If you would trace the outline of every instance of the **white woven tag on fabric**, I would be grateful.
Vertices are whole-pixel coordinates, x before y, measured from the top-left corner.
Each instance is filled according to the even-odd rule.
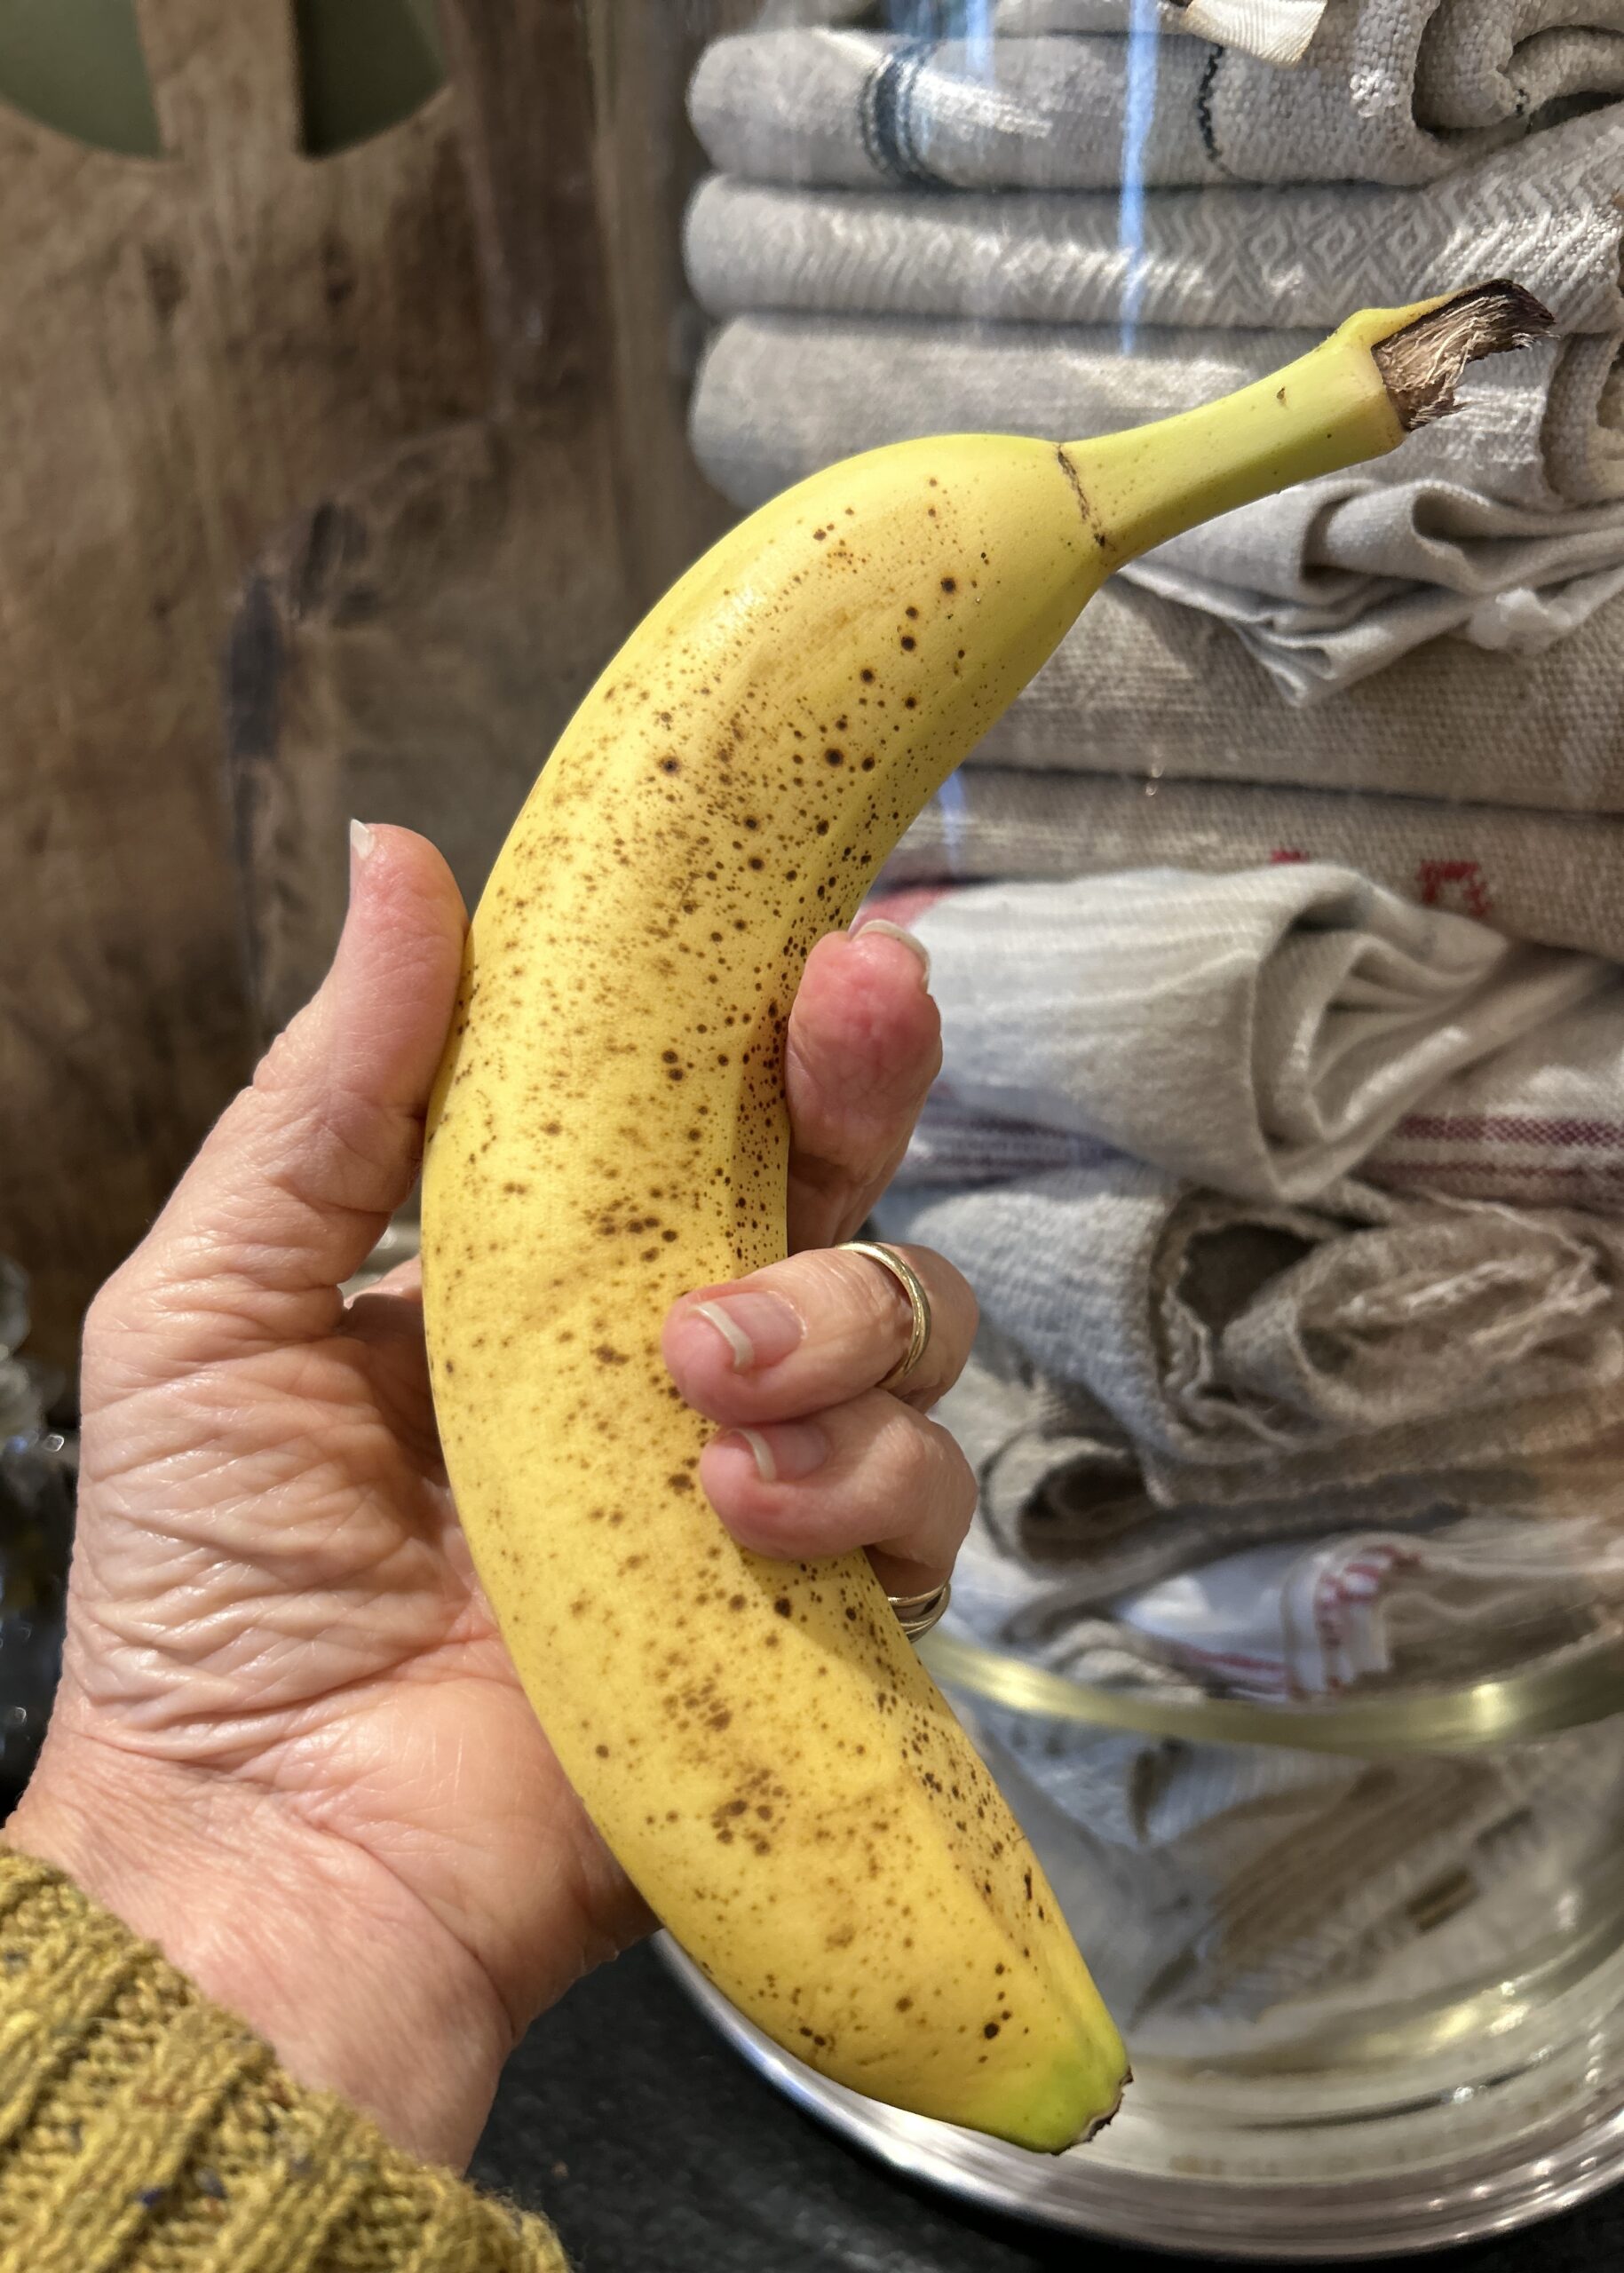
[[[1324,14],[1326,0],[1192,0],[1183,12],[1188,31],[1277,67],[1288,67],[1301,61]]]
[[[1147,0],[1147,10],[1159,31],[1207,39],[1282,67],[1300,61],[1325,11],[1326,0]],[[1002,36],[1120,33],[1133,28],[1136,0],[963,0],[957,12],[941,11],[945,28],[953,14],[974,22],[990,14],[993,32]],[[762,28],[875,23],[885,14],[868,0],[765,0],[757,23]]]

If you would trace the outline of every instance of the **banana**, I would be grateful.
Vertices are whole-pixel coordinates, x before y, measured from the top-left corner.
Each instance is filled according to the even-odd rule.
[[[1079,445],[975,434],[897,444],[830,468],[780,496],[722,539],[647,615],[581,704],[513,828],[472,921],[462,995],[431,1112],[423,1195],[424,1295],[434,1391],[450,1479],[477,1566],[522,1680],[566,1770],[627,1873],[712,1982],[791,2053],[859,2092],[1033,2148],[1059,2151],[1116,2107],[1125,2052],[1025,1837],[899,1627],[864,1557],[785,1566],[735,1547],[695,1481],[707,1423],[682,1402],[660,1358],[662,1315],[685,1288],[749,1272],[783,1255],[788,1129],[780,1061],[802,964],[821,933],[848,924],[877,867],[923,803],[1039,667],[1107,573],[1180,528],[1291,482],[1384,452],[1442,405],[1468,357],[1539,329],[1536,315],[1478,295],[1359,314],[1301,361],[1216,405]]]

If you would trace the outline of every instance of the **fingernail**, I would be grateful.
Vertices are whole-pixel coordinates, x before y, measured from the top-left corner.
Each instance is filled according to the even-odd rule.
[[[349,836],[353,860],[358,864],[368,859],[375,850],[376,842],[376,831],[369,826],[358,819],[352,819],[349,823]]]
[[[733,1370],[742,1372],[775,1364],[798,1346],[804,1335],[804,1322],[788,1302],[777,1295],[763,1291],[749,1291],[702,1302],[693,1306],[693,1314],[702,1318],[720,1334],[731,1351]]]
[[[766,1430],[741,1427],[726,1432],[716,1441],[722,1444],[743,1444],[751,1452],[760,1479],[766,1482],[796,1481],[818,1469],[828,1458],[828,1442],[823,1431],[815,1422],[803,1421],[778,1423]]]
[[[897,939],[913,951],[923,966],[923,984],[928,987],[931,968],[929,949],[915,935],[886,919],[875,917],[866,921],[854,936],[859,937],[872,931]]]

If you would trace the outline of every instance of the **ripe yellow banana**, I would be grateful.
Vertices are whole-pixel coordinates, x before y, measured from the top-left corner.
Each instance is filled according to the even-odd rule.
[[[477,1565],[520,1675],[566,1770],[631,1879],[713,1981],[785,2047],[871,2096],[1054,2151],[1114,2109],[1125,2074],[1124,2050],[1021,1832],[899,1629],[864,1557],[784,1566],[735,1547],[695,1482],[707,1424],[680,1400],[659,1351],[662,1315],[685,1288],[746,1273],[783,1255],[788,1124],[780,1070],[786,1021],[805,955],[820,933],[848,923],[877,867],[925,800],[1038,668],[1109,570],[1192,523],[1307,476],[1382,453],[1446,400],[1463,360],[1540,328],[1527,303],[1475,297],[1356,316],[1315,352],[1259,384],[1183,416],[1081,445],[967,434],[876,450],[804,480],[731,532],[658,604],[585,697],[513,828],[473,919],[462,998],[432,1108],[423,1196],[424,1292],[435,1395],[451,1482]]]

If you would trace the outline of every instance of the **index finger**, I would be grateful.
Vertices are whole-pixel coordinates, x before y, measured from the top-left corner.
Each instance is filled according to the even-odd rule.
[[[927,990],[928,962],[920,945],[888,923],[869,920],[859,932],[828,934],[811,951],[789,1018],[784,1072],[791,1122],[788,1205],[788,1249],[836,1245],[853,1235],[899,1165],[926,1093],[941,1067],[939,1014]]]

